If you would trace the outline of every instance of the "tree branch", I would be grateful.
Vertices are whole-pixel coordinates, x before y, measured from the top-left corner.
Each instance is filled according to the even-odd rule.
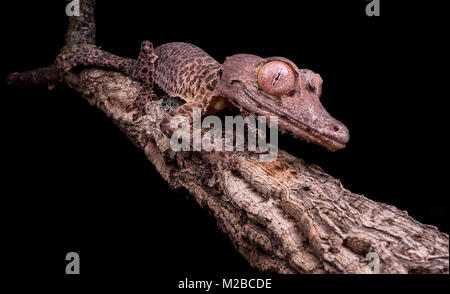
[[[256,154],[245,152],[234,153],[231,158],[233,168],[224,171],[219,178],[222,189],[216,189],[213,183],[208,180],[211,173],[209,161],[195,153],[186,154],[183,160],[173,160],[168,139],[160,130],[159,124],[166,114],[166,110],[155,100],[146,105],[147,114],[136,121],[125,110],[135,99],[140,88],[139,84],[119,73],[97,69],[85,69],[80,74],[70,73],[63,75],[57,70],[78,50],[95,45],[94,0],[81,0],[81,17],[71,17],[65,45],[54,65],[28,72],[11,74],[8,79],[9,85],[54,84],[59,81],[79,92],[90,104],[102,110],[132,141],[138,148],[142,149],[158,171],[173,189],[187,191],[199,205],[210,212],[217,220],[218,227],[227,234],[237,250],[255,267],[262,271],[272,271],[280,273],[365,273],[367,269],[366,253],[376,252],[380,259],[380,272],[385,273],[448,273],[449,257],[448,253],[449,241],[447,234],[439,232],[436,227],[419,223],[403,212],[392,206],[373,201],[344,189],[339,180],[333,178],[314,165],[307,165],[301,160],[281,150],[277,161],[270,163],[259,163]]]
[[[6,82],[10,85],[21,85],[48,86],[50,89],[63,81],[62,77],[57,68],[55,64],[46,67],[42,67],[34,70],[18,73],[17,72],[9,74]]]

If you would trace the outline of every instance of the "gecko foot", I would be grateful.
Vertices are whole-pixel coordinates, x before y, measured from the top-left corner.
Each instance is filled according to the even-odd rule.
[[[207,185],[213,189],[219,194],[223,194],[223,182],[221,178],[225,170],[231,170],[231,152],[214,151],[212,152],[200,151],[200,157],[208,166],[208,171],[206,175],[202,177],[202,183]]]
[[[77,53],[67,62],[63,68],[63,72],[65,73],[69,72],[73,69],[81,65],[86,65],[90,64],[88,62],[89,50],[85,50],[87,51],[81,51]]]
[[[160,124],[161,131],[169,138],[171,138],[171,137],[175,131],[175,130],[171,128],[170,124],[171,120],[172,117],[169,115],[165,117],[164,117]]]
[[[153,92],[152,90],[148,91],[147,92],[144,88],[146,87],[143,87],[137,97],[132,104],[127,107],[126,110],[127,113],[135,111],[133,115],[133,121],[137,120],[140,117],[147,114],[146,113],[145,106],[149,101],[157,99],[157,97]]]

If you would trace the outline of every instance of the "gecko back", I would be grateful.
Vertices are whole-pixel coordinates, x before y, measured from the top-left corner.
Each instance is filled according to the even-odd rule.
[[[212,93],[218,84],[219,80],[219,74],[220,64],[203,50],[194,45],[181,42],[175,42],[162,45],[156,48],[155,52],[158,57],[155,63],[155,82],[168,94],[172,96],[177,96],[189,102],[200,97],[205,97]]]

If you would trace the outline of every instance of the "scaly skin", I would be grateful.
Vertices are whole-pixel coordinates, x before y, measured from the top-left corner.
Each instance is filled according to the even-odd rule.
[[[66,72],[78,65],[92,65],[121,71],[142,82],[142,89],[134,104],[130,107],[129,111],[136,110],[135,118],[146,113],[144,107],[148,100],[154,98],[153,89],[154,82],[168,94],[182,98],[187,103],[175,109],[172,116],[180,115],[187,116],[192,120],[192,110],[196,107],[201,108],[203,114],[213,114],[227,107],[233,106],[255,116],[278,116],[280,131],[290,133],[293,137],[316,143],[332,151],[344,148],[349,139],[348,128],[328,114],[321,104],[319,98],[321,94],[322,80],[320,76],[309,70],[299,68],[290,60],[280,57],[264,58],[247,54],[239,54],[228,57],[222,65],[201,49],[191,44],[178,42],[165,44],[154,49],[150,41],[144,41],[137,60],[122,58],[100,50],[90,50],[79,53],[67,65]],[[170,128],[170,117],[161,122],[162,128],[168,135],[175,131]]]

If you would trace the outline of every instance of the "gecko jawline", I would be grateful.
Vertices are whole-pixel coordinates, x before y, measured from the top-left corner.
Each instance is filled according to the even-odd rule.
[[[256,105],[258,105],[266,112],[277,116],[279,121],[278,123],[280,130],[282,133],[286,132],[292,134],[293,137],[301,139],[307,142],[312,142],[321,146],[333,152],[344,148],[349,139],[348,137],[342,139],[328,134],[324,134],[316,130],[311,126],[309,126],[291,116],[286,112],[269,107],[265,107],[264,105],[260,104],[258,100],[253,97],[250,92],[241,82],[237,81],[244,95]],[[256,107],[252,109],[244,109],[253,112],[258,115],[267,116]],[[238,108],[243,106],[234,104],[234,99],[230,99],[231,103]]]

